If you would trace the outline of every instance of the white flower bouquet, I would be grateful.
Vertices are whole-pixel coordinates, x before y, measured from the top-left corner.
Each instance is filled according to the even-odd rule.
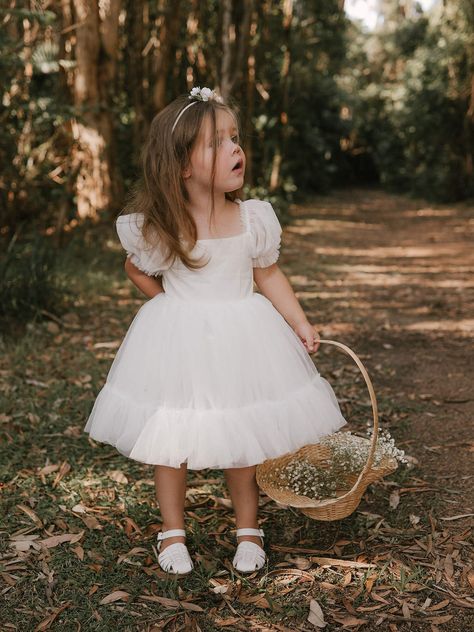
[[[314,463],[306,458],[289,460],[274,471],[279,477],[281,485],[298,495],[314,499],[334,498],[348,490],[344,488],[344,482],[357,477],[363,469],[368,459],[370,444],[366,439],[350,432],[339,432],[321,439],[320,445],[330,448],[331,454],[327,461]],[[396,462],[407,463],[404,451],[396,447],[394,441],[389,432],[384,430],[378,434],[373,463],[373,468],[390,465],[393,469],[397,466]],[[372,429],[367,433],[371,435]]]

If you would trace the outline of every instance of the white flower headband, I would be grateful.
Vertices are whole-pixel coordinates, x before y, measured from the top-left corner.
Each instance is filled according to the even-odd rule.
[[[171,132],[172,134],[179,120],[184,112],[190,107],[196,103],[200,101],[206,101],[213,100],[223,104],[223,98],[214,91],[207,87],[199,88],[201,87],[194,87],[190,92],[188,98],[194,100],[184,107],[180,112],[174,122]]]

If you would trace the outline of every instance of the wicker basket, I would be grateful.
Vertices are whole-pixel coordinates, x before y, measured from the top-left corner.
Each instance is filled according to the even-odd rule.
[[[315,444],[307,445],[293,452],[285,454],[275,459],[269,459],[258,465],[256,469],[256,479],[259,486],[269,497],[281,504],[297,508],[305,515],[317,520],[328,521],[342,519],[355,511],[368,485],[373,482],[391,473],[397,469],[397,460],[392,457],[384,457],[376,466],[373,464],[379,428],[377,404],[374,390],[367,372],[361,361],[351,349],[342,343],[330,340],[319,340],[320,343],[335,345],[343,350],[353,358],[362,373],[368,388],[372,405],[373,419],[373,432],[371,438],[355,437],[355,441],[363,443],[369,448],[367,461],[359,475],[347,475],[334,497],[323,499],[314,499],[297,494],[283,484],[281,477],[281,469],[291,462],[303,459],[322,469],[326,468],[332,457],[331,445]]]

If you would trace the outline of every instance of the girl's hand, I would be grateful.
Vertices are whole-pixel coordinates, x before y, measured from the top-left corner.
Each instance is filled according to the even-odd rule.
[[[317,352],[319,345],[320,336],[315,327],[306,320],[296,324],[293,328],[296,334],[299,336],[308,352]]]

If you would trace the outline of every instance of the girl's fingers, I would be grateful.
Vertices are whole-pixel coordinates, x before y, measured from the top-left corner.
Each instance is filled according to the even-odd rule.
[[[307,335],[300,335],[302,342],[309,352],[315,352],[318,350],[320,337],[318,332],[315,330],[311,330],[311,332],[308,332]]]
[[[319,347],[319,342],[320,338],[319,333],[314,330],[310,342],[310,347],[311,351],[317,351]]]

